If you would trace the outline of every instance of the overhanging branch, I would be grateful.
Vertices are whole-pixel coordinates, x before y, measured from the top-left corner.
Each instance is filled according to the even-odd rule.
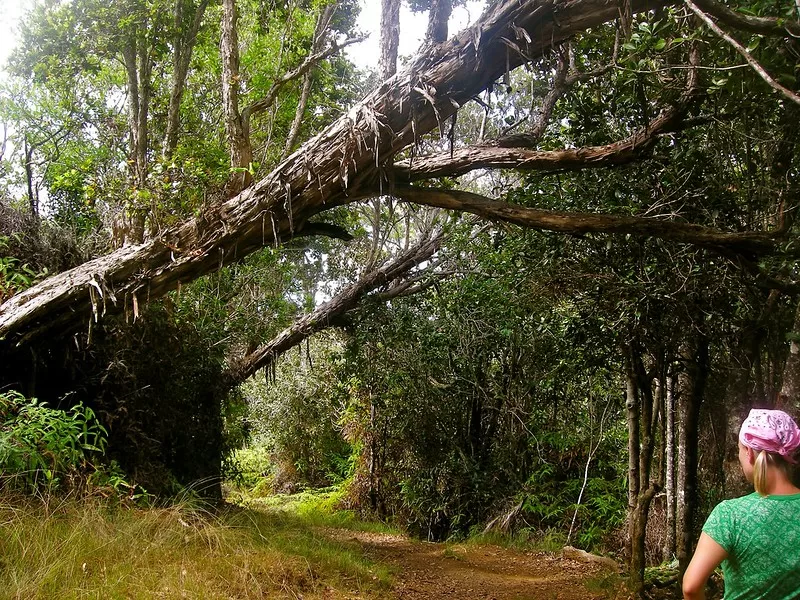
[[[641,159],[649,155],[661,135],[681,129],[680,115],[674,110],[669,110],[649,125],[625,139],[606,145],[551,151],[542,151],[521,147],[508,147],[490,144],[472,146],[444,154],[414,159],[413,163],[407,160],[396,163],[394,170],[396,180],[402,182],[412,182],[444,176],[458,176],[479,169],[493,169],[504,168],[531,171],[556,172],[623,165]]]
[[[746,48],[731,36],[724,31],[706,14],[696,5],[690,0],[684,0],[687,7],[713,31],[717,35],[724,40],[736,50],[748,63],[759,76],[771,87],[793,102],[800,104],[800,97],[791,90],[778,83],[750,53]]]
[[[628,234],[639,237],[651,237],[699,246],[721,252],[731,253],[750,258],[754,257],[781,254],[780,248],[773,234],[753,232],[731,233],[697,225],[642,217],[631,217],[590,213],[578,213],[551,211],[530,208],[491,199],[470,192],[406,186],[397,186],[392,193],[397,197],[409,202],[475,214],[483,218],[510,222],[525,228],[579,235],[590,233],[619,234]]]
[[[0,305],[0,354],[26,346],[41,338],[76,330],[104,312],[122,312],[139,300],[157,298],[176,287],[244,257],[262,247],[280,243],[318,213],[380,191],[381,166],[454,113],[461,106],[489,86],[507,70],[543,54],[576,34],[617,17],[619,5],[612,0],[546,0],[540,3],[503,0],[490,6],[476,24],[443,44],[427,46],[406,69],[377,88],[352,109],[307,142],[253,186],[143,244],[126,247],[41,282]],[[523,41],[526,57],[509,52],[503,39],[516,39],[522,31],[532,42]],[[661,1],[632,0],[632,9],[636,12],[665,4]],[[435,103],[416,91],[422,81],[434,94],[428,93]]]

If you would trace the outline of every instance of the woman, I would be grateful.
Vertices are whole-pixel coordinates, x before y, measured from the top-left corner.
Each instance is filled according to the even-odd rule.
[[[721,502],[712,512],[704,526],[696,550],[683,578],[683,593],[686,600],[705,599],[705,582],[721,562],[725,583],[725,600],[800,600],[800,489],[791,482],[790,463],[796,463],[793,455],[800,445],[800,430],[790,416],[781,411],[753,409],[742,425],[739,435],[739,459],[745,478],[754,485],[755,493],[739,498]]]

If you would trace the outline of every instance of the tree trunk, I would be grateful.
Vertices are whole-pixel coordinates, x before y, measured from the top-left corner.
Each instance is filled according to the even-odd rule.
[[[382,0],[381,4],[380,47],[380,52],[379,71],[382,79],[387,80],[396,74],[400,31],[400,12],[401,0]]]
[[[666,532],[662,554],[663,561],[671,561],[675,553],[676,511],[675,484],[675,421],[674,388],[673,378],[670,374],[666,379],[666,384],[665,408],[664,412],[665,418],[665,474]]]
[[[33,165],[33,157],[34,147],[29,143],[26,135],[24,141],[25,167],[26,179],[29,202],[30,212],[33,217],[38,217],[39,211],[39,202],[37,186],[34,184]]]
[[[291,153],[298,137],[305,113],[311,91],[312,77],[312,69],[308,69],[303,76],[303,80],[300,97],[293,122],[290,129],[281,159],[282,160]],[[334,13],[335,5],[331,4],[323,8],[317,19],[314,36],[310,52],[310,56],[318,54],[322,49],[323,43],[332,18]]]
[[[651,480],[652,460],[654,445],[655,416],[658,412],[655,406],[656,399],[652,389],[652,378],[647,373],[644,366],[644,350],[635,338],[627,347],[626,366],[627,391],[626,396],[627,417],[629,434],[629,524],[628,528],[630,560],[630,578],[632,591],[640,597],[644,589],[644,572],[646,564],[646,532],[650,506],[658,488],[657,482]]]
[[[106,311],[135,311],[138,301],[159,296],[206,273],[244,257],[264,245],[277,244],[301,230],[311,216],[326,209],[354,201],[378,191],[381,166],[485,88],[492,84],[505,70],[522,64],[526,59],[515,53],[508,54],[506,40],[518,38],[524,30],[532,41],[525,44],[527,59],[538,57],[570,36],[617,17],[617,3],[606,0],[584,0],[538,4],[506,0],[489,9],[474,26],[444,44],[427,48],[406,71],[380,86],[349,112],[282,162],[273,172],[247,190],[147,243],[122,249],[41,282],[0,306],[0,335],[3,352],[16,345],[26,345],[43,335],[75,330]],[[656,5],[635,2],[635,11]]]
[[[701,337],[685,347],[682,353],[684,371],[679,377],[678,418],[679,425],[678,460],[677,521],[677,555],[681,574],[685,571],[692,554],[694,539],[694,520],[697,501],[697,482],[699,427],[699,414],[708,374],[708,340]]]
[[[151,86],[152,61],[150,59],[150,49],[144,34],[146,24],[138,26],[134,25],[123,45],[122,52],[126,75],[128,91],[128,117],[129,127],[130,177],[133,190],[133,203],[126,207],[125,223],[122,228],[123,236],[122,243],[126,245],[143,243],[145,232],[145,220],[150,207],[140,205],[139,193],[147,189],[148,159],[148,123]]]
[[[173,70],[163,154],[167,158],[171,158],[177,146],[180,126],[180,108],[192,55],[198,33],[208,4],[208,0],[201,0],[196,8],[193,15],[187,15],[185,11],[187,0],[176,0],[174,17],[175,37],[173,41]],[[187,28],[187,21],[190,17],[192,21]]]
[[[800,303],[798,303],[791,332],[788,336],[789,351],[784,368],[781,388],[776,403],[774,407],[788,412],[797,418],[800,411]]]
[[[630,354],[628,350],[625,361],[626,369],[626,407],[628,438],[628,506],[629,524],[627,536],[628,555],[633,560],[634,546],[633,516],[635,512],[640,486],[640,433],[639,429],[640,421],[639,401],[635,378]]]
[[[237,194],[253,182],[250,170],[252,162],[252,147],[239,108],[239,99],[240,79],[236,0],[223,0],[222,32],[221,34],[220,49],[222,60],[222,95],[226,134],[229,146],[231,173],[227,189],[228,194],[232,196]]]
[[[448,35],[448,22],[452,12],[452,0],[431,0],[431,6],[429,15],[429,19],[426,37],[427,41],[434,43],[446,42]]]

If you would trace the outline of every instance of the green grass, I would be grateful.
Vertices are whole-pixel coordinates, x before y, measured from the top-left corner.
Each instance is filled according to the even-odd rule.
[[[166,508],[133,509],[95,501],[62,500],[30,501],[0,499],[0,599],[169,598],[323,598],[383,597],[392,584],[391,570],[368,559],[356,543],[338,542],[320,534],[317,523],[326,520],[286,510],[255,510],[251,508],[234,508],[216,516],[188,505]],[[329,515],[333,525],[343,518]]]
[[[469,544],[489,544],[522,551],[540,551],[554,553],[560,552],[565,544],[565,536],[561,532],[550,530],[543,532],[535,532],[528,530],[523,530],[512,533],[505,533],[493,530],[488,532],[473,533],[462,543]]]
[[[399,531],[381,522],[361,521],[353,511],[336,509],[341,492],[334,488],[325,490],[308,491],[290,495],[275,495],[264,497],[248,498],[240,497],[238,501],[243,506],[254,509],[266,510],[277,517],[281,515],[292,520],[293,525],[304,527],[330,527],[379,533],[400,533]]]

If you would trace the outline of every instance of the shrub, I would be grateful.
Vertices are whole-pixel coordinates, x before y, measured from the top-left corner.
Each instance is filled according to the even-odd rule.
[[[35,491],[44,488],[53,489],[79,480],[93,468],[92,460],[105,452],[107,433],[90,408],[80,403],[65,411],[51,408],[35,399],[28,399],[17,392],[11,391],[0,395],[0,488],[11,488],[27,491]]]

